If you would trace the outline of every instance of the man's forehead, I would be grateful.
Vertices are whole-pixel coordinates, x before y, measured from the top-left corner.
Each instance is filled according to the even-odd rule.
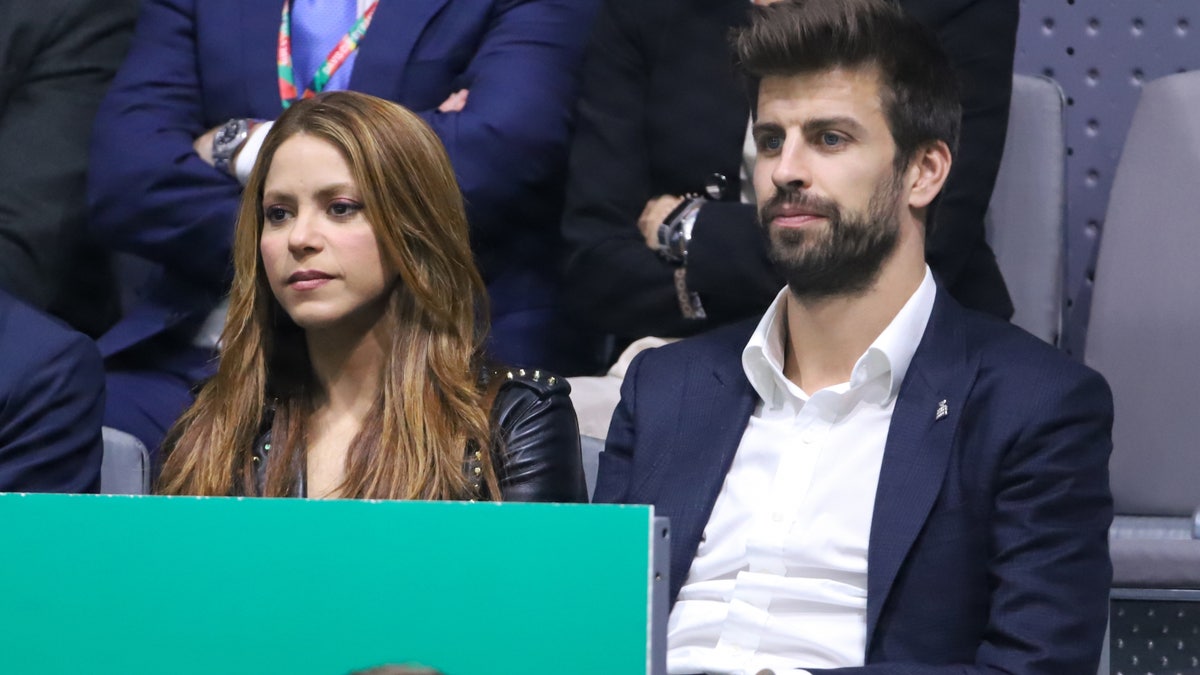
[[[767,75],[760,80],[758,95],[758,114],[769,112],[775,108],[790,109],[801,107],[826,108],[856,108],[867,115],[873,108],[882,114],[882,81],[880,69],[875,64],[852,67],[839,67],[787,75]]]

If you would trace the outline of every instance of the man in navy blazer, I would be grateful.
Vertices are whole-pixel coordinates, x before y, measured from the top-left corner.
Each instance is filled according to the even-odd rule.
[[[102,453],[101,420],[104,403],[104,381],[101,360],[93,341],[30,307],[0,290],[0,492],[96,492],[99,488]]]
[[[108,424],[132,432],[152,448],[191,399],[189,389],[211,374],[221,315],[212,313],[228,290],[230,245],[242,186],[233,175],[214,166],[212,131],[232,120],[274,120],[282,111],[277,54],[284,1],[208,0],[145,0],[129,54],[96,118],[88,186],[92,230],[98,239],[161,267],[120,322],[98,341],[110,372]],[[380,0],[358,49],[336,77],[349,75],[343,87],[395,101],[418,112],[445,144],[466,199],[474,253],[490,292],[494,356],[512,364],[571,370],[575,342],[561,337],[566,323],[557,319],[558,220],[578,67],[596,0]],[[299,54],[298,30],[292,29],[292,43]],[[297,66],[297,84],[308,81]]]
[[[1081,675],[1096,672],[1105,627],[1111,570],[1106,547],[1112,508],[1107,472],[1112,416],[1111,394],[1103,378],[1015,327],[959,306],[934,282],[924,258],[925,223],[950,167],[960,116],[953,79],[936,41],[887,0],[787,0],[760,10],[735,40],[740,64],[759,83],[754,135],[759,157],[754,180],[771,256],[788,283],[761,321],[734,325],[640,355],[629,368],[600,462],[595,502],[648,503],[672,521],[668,668],[670,673],[812,673]]]

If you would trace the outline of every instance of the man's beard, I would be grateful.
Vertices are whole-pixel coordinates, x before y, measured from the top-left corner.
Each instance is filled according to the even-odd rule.
[[[900,225],[899,200],[901,175],[898,171],[890,180],[884,180],[869,202],[866,213],[843,212],[837,203],[791,187],[780,188],[759,210],[759,220],[768,240],[768,257],[784,277],[790,290],[800,300],[818,300],[838,296],[853,296],[868,290],[878,277],[883,264],[896,248]],[[826,218],[827,226],[821,229],[772,228],[770,224],[785,206],[798,206]]]

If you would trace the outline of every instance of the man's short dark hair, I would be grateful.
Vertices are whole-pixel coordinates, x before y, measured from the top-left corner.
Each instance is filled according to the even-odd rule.
[[[918,149],[941,139],[955,153],[962,119],[956,73],[932,31],[904,13],[893,0],[782,0],[774,4],[755,8],[750,24],[733,32],[734,49],[740,66],[750,77],[791,76],[842,68],[878,67],[881,77],[883,109],[897,149],[896,167],[905,168]]]

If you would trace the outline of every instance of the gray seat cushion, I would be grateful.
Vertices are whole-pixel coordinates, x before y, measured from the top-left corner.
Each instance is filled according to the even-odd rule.
[[[1098,258],[1085,361],[1105,375],[1113,389],[1116,410],[1111,478],[1117,514],[1189,516],[1200,503],[1200,458],[1196,429],[1196,401],[1200,399],[1200,355],[1195,346],[1200,343],[1200,263],[1200,113],[1200,71],[1157,79],[1144,87],[1115,175]]]
[[[995,253],[1015,308],[1013,323],[1054,345],[1060,333],[1063,301],[1063,278],[1065,195],[1065,166],[1064,95],[1057,83],[1047,78],[1015,75],[1006,141],[986,219],[987,238]]]
[[[105,494],[148,494],[150,490],[151,474],[149,456],[146,448],[137,438],[127,433],[105,426],[102,430],[104,447],[101,471],[101,492]]]
[[[581,439],[581,449],[583,464],[589,499],[590,500],[595,488],[600,452],[604,450],[605,443],[604,439],[583,435]]]

